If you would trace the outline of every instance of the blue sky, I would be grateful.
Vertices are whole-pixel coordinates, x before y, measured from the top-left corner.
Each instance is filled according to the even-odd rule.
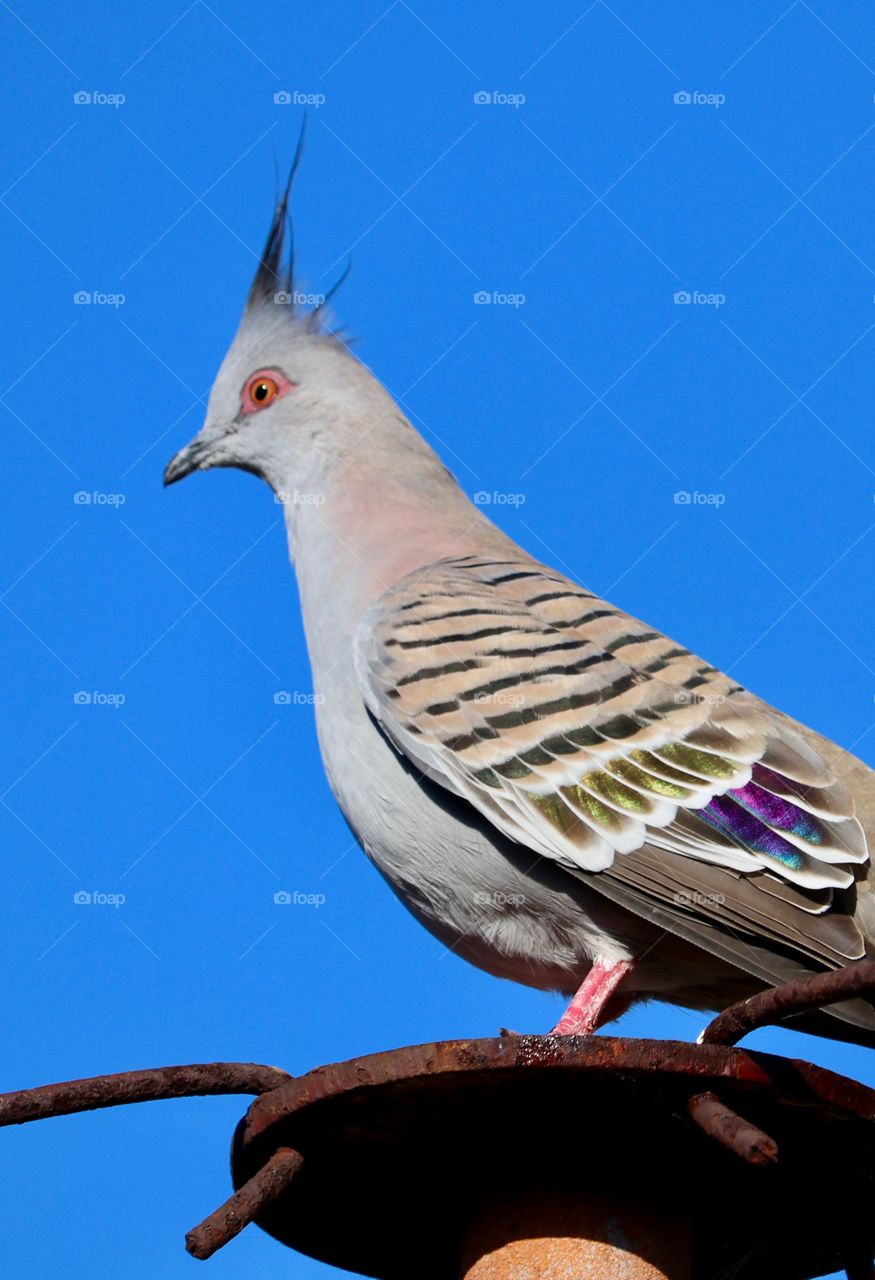
[[[306,657],[278,506],[253,477],[223,471],[162,491],[162,465],[198,429],[210,383],[233,333],[271,213],[275,165],[286,167],[309,99],[309,140],[294,203],[303,288],[322,293],[353,258],[337,307],[359,350],[472,492],[520,495],[494,508],[497,521],[529,549],[686,644],[777,705],[874,762],[873,556],[875,252],[871,173],[875,140],[875,27],[864,3],[611,4],[532,6],[513,0],[454,8],[429,0],[299,5],[158,0],[150,5],[14,3],[0,6],[6,81],[0,228],[8,329],[2,357],[6,534],[0,545],[6,731],[2,740],[4,1088],[172,1062],[243,1058],[302,1070],[400,1044],[551,1026],[560,1000],[497,982],[448,954],[407,916],[352,842],[323,779],[313,731]],[[4,1131],[2,1255],[10,1273],[42,1277],[193,1275],[181,1235],[227,1194],[227,1144],[242,1102],[222,1099],[158,1104]],[[323,1280],[337,1272],[288,1253],[253,1229],[207,1265],[214,1280],[269,1273]],[[863,1051],[775,1031],[754,1040],[875,1083],[872,1058]],[[623,1020],[628,1034],[694,1039],[703,1019],[656,1005]],[[280,889],[325,898],[321,905],[275,906]]]

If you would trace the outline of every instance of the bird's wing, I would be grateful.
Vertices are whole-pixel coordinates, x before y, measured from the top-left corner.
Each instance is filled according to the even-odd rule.
[[[781,717],[726,676],[673,642],[544,566],[528,560],[493,560],[469,556],[440,561],[403,579],[368,610],[358,627],[355,667],[366,704],[394,745],[427,775],[467,800],[506,835],[577,872],[606,873],[616,888],[707,917],[687,892],[714,895],[708,869],[764,887],[780,917],[791,904],[815,915],[826,911],[835,891],[849,887],[868,858],[866,840],[847,789],[818,753]],[[857,929],[844,950],[860,951]],[[738,926],[758,928],[748,916]]]

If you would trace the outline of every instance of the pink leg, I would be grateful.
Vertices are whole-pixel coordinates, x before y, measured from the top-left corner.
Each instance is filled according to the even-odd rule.
[[[562,1017],[550,1033],[552,1035],[590,1035],[605,1019],[606,1009],[623,980],[634,967],[634,962],[622,961],[612,964],[596,960]]]

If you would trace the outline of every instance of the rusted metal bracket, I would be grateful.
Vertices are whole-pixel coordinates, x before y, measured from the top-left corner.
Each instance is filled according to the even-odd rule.
[[[279,1087],[293,1078],[282,1069],[247,1063],[215,1062],[146,1069],[81,1079],[0,1094],[0,1127],[81,1112],[134,1103],[186,1097],[243,1094],[259,1095]]]
[[[264,1095],[288,1083],[294,1078],[282,1069],[251,1063],[217,1062],[152,1068],[68,1081],[0,1095],[0,1127],[121,1105],[186,1097],[244,1094]],[[205,1259],[231,1240],[286,1188],[304,1160],[297,1152],[279,1150],[252,1179],[224,1204],[186,1236],[186,1248],[194,1257]]]
[[[186,1235],[186,1249],[192,1256],[205,1261],[227,1243],[274,1202],[287,1188],[304,1163],[300,1153],[291,1148],[281,1147],[268,1160],[265,1165],[219,1208]]]
[[[687,1106],[690,1116],[705,1133],[749,1163],[755,1165],[774,1164],[778,1158],[778,1150],[776,1142],[761,1130],[740,1117],[710,1090],[690,1097]]]
[[[727,1008],[710,1023],[702,1035],[702,1043],[733,1045],[753,1030],[859,996],[875,996],[875,961],[861,961],[838,970],[816,975],[776,988],[772,988]]]

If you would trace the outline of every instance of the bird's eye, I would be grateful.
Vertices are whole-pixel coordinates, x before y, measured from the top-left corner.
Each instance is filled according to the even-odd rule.
[[[295,388],[296,384],[289,381],[280,371],[275,369],[267,370],[263,369],[252,375],[244,385],[241,395],[241,411],[244,416],[265,408]]]
[[[278,387],[276,382],[271,378],[265,377],[261,377],[254,380],[250,387],[250,393],[252,400],[260,406],[263,407],[270,403],[276,396],[278,392]]]

